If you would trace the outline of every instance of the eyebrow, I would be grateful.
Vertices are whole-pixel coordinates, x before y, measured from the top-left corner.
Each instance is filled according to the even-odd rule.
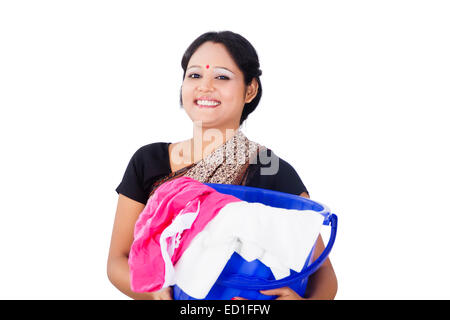
[[[234,74],[234,72],[233,72],[227,68],[226,67],[216,66],[218,67],[214,67],[214,69],[223,69],[228,71]],[[188,68],[186,69],[188,70],[192,68],[201,68],[201,66],[197,65],[193,65]]]

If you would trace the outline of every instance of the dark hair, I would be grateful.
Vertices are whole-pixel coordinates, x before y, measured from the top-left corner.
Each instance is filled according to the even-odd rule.
[[[258,56],[256,51],[249,41],[239,34],[228,31],[222,31],[220,32],[208,32],[203,34],[193,41],[184,54],[182,58],[181,65],[184,71],[183,74],[183,80],[185,76],[188,63],[191,57],[198,48],[199,46],[208,41],[216,43],[220,43],[225,46],[235,62],[244,75],[244,79],[245,85],[249,85],[254,77],[258,84],[258,90],[257,94],[251,102],[245,104],[243,110],[240,121],[240,125],[247,119],[248,115],[255,110],[262,96],[262,86],[259,78],[262,73],[259,62]],[[180,104],[182,107],[182,96],[180,90]]]

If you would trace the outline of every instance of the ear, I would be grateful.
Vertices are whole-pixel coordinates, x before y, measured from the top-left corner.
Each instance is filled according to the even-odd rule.
[[[256,78],[253,78],[251,83],[246,87],[245,99],[245,103],[250,103],[258,93],[258,86],[259,88]]]

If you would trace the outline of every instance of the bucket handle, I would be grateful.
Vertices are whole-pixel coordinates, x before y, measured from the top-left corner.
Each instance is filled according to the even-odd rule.
[[[232,274],[227,277],[227,279],[218,279],[218,283],[225,286],[243,290],[265,290],[274,289],[286,286],[288,286],[294,282],[307,277],[316,271],[323,263],[329,254],[335,241],[337,229],[337,224],[338,220],[336,214],[331,214],[328,220],[331,224],[331,231],[329,240],[327,246],[318,258],[314,262],[299,273],[289,276],[279,280],[274,280],[256,279],[253,277],[236,274]]]

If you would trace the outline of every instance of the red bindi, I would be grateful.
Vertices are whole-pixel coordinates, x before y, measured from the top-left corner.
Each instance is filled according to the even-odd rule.
[[[206,68],[209,69],[209,65],[206,65]]]

